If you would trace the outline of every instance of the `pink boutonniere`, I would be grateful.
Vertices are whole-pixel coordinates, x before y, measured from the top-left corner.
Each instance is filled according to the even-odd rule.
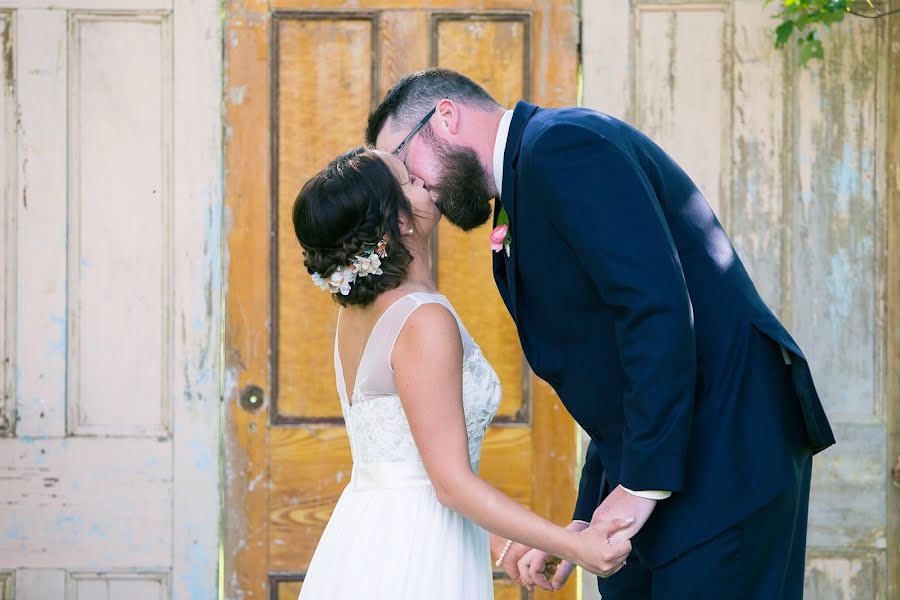
[[[508,225],[499,225],[490,233],[490,243],[492,251],[497,252],[502,250],[504,246],[504,242],[508,234]]]
[[[502,208],[498,216],[497,225],[490,234],[490,244],[492,252],[499,252],[505,249],[506,257],[510,257],[511,236],[509,233],[509,227],[508,216],[504,208]]]

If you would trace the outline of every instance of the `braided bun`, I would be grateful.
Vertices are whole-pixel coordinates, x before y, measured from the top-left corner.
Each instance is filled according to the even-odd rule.
[[[347,295],[336,293],[332,296],[341,306],[370,304],[381,293],[399,286],[406,278],[412,256],[403,244],[398,222],[401,214],[412,214],[411,206],[400,185],[390,168],[372,148],[359,147],[339,156],[304,185],[293,204],[292,219],[295,233],[303,249],[305,267],[310,275],[317,273],[326,280],[334,273],[349,266],[355,257],[371,250],[382,238],[387,237],[386,257],[381,259],[382,275],[359,277],[353,282]]]

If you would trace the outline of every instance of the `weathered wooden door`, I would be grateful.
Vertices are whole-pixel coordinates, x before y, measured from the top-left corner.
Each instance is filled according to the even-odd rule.
[[[226,306],[226,597],[295,599],[314,549],[338,496],[349,480],[351,458],[334,382],[332,351],[337,306],[308,281],[291,225],[289,209],[302,183],[338,153],[361,143],[367,113],[401,75],[435,64],[467,72],[509,107],[522,97],[546,105],[572,105],[576,99],[578,25],[575,0],[383,1],[237,0],[226,5],[226,201],[228,213],[228,290]],[[486,229],[466,237],[442,224],[434,257],[440,290],[449,297],[503,379],[505,400],[486,438],[481,473],[515,499],[559,523],[568,522],[575,497],[575,425],[547,386],[527,371],[513,326],[494,287]],[[520,597],[516,586],[499,578],[498,598]],[[562,597],[574,597],[574,584]]]
[[[0,80],[0,343],[3,351],[0,438],[0,597],[4,600],[214,599],[217,585],[221,305],[221,86],[220,17],[216,0],[148,0],[124,3],[113,0],[5,0],[0,11],[3,52]]]
[[[871,21],[853,17],[824,35],[826,61],[800,70],[795,53],[773,49],[773,20],[760,0],[680,1],[666,0],[593,0],[584,3],[584,104],[630,121],[654,138],[682,164],[699,185],[726,228],[762,294],[805,350],[839,443],[816,459],[810,510],[806,594],[809,599],[900,598],[900,551],[898,490],[888,483],[899,448],[897,440],[900,405],[900,201],[900,76],[900,22],[889,29],[887,19]]]

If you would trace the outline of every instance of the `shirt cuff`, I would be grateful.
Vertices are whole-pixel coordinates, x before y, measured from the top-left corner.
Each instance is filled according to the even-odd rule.
[[[672,492],[670,491],[654,490],[634,491],[622,486],[622,489],[630,494],[647,499],[658,500],[663,500],[669,498]]]

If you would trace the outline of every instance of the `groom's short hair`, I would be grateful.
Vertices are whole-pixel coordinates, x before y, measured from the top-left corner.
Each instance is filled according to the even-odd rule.
[[[482,87],[469,78],[452,70],[439,68],[430,68],[406,76],[396,83],[387,93],[382,101],[369,115],[366,131],[366,143],[374,146],[377,137],[388,117],[393,117],[396,125],[403,127],[411,127],[433,108],[439,100],[446,98],[485,110],[491,110],[500,106],[492,96]]]

